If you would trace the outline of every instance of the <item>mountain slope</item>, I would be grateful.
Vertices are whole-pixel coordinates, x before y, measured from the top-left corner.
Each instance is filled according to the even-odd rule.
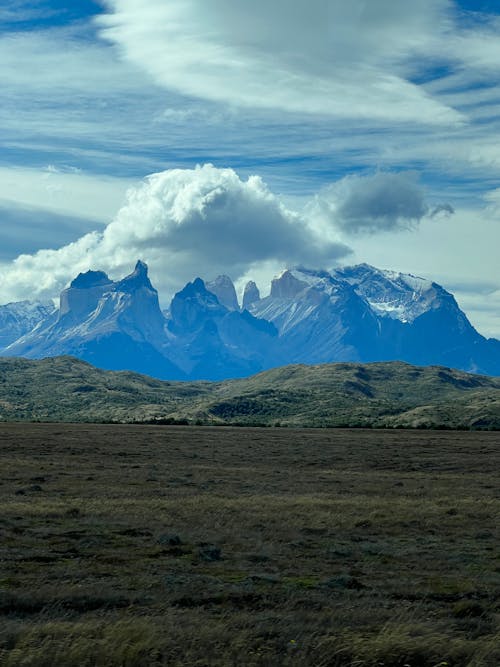
[[[500,428],[500,379],[468,374],[441,367],[417,367],[398,362],[365,364],[345,363],[316,366],[290,366],[260,373],[249,378],[215,383],[201,382],[166,382],[128,372],[102,371],[70,356],[35,361],[23,359],[0,358],[0,421],[116,421],[121,422],[186,420],[200,423],[273,425],[308,426],[441,427],[458,428]]]
[[[285,351],[286,363],[319,363],[335,361],[360,361],[379,357],[374,350],[378,348],[378,322],[366,303],[346,281],[338,280],[327,272],[296,269],[285,271],[273,281],[269,297],[253,301],[248,308],[254,316],[271,321],[278,329],[281,348]]]
[[[272,282],[270,295],[263,299],[253,300],[248,309],[256,316],[270,320],[278,327],[281,345],[287,350],[286,362],[319,363],[338,361],[357,361],[400,360],[421,365],[443,364],[472,372],[500,375],[500,341],[487,340],[474,329],[452,295],[438,284],[412,275],[377,269],[365,264],[327,272],[302,269],[287,270]]]

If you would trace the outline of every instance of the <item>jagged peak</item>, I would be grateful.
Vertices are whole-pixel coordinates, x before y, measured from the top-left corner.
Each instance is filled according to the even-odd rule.
[[[255,282],[251,280],[246,283],[244,290],[242,304],[242,309],[247,309],[251,305],[256,302],[260,300],[260,292]]]
[[[234,286],[233,282],[230,277],[225,274],[221,274],[216,277],[213,281],[209,281],[206,285],[215,285]]]
[[[148,267],[146,263],[138,259],[133,272],[115,284],[116,291],[122,291],[127,292],[134,291],[142,287],[145,287],[151,290],[156,291],[149,279],[148,274]]]
[[[272,281],[271,288],[271,297],[284,298],[293,298],[301,291],[311,288],[317,291],[331,293],[336,292],[340,284],[347,287],[347,283],[331,275],[328,271],[307,269],[303,267],[285,269],[279,276]]]
[[[192,282],[188,282],[180,291],[175,294],[175,297],[186,298],[193,296],[202,294],[209,293],[206,287],[205,283],[200,277],[196,277]]]
[[[218,276],[215,280],[206,283],[207,290],[215,294],[219,302],[220,303],[230,310],[239,310],[239,305],[234,284],[229,276],[223,274]]]
[[[134,271],[134,273],[138,274],[145,275],[147,276],[148,272],[148,266],[146,263],[139,259],[136,263]]]
[[[188,282],[183,288],[174,295],[171,305],[171,309],[180,302],[185,301],[195,301],[206,305],[215,306],[218,308],[222,307],[216,295],[207,289],[205,282],[200,277],[196,277],[192,282]]]
[[[306,281],[301,280],[300,276],[294,275],[293,270],[287,269],[280,273],[278,277],[272,280],[271,287],[271,297],[276,298],[292,298],[308,286]]]

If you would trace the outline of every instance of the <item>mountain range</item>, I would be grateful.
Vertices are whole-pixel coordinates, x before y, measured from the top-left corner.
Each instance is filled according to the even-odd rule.
[[[147,265],[138,260],[133,273],[114,282],[102,270],[80,273],[61,294],[58,309],[51,303],[23,302],[0,306],[0,356],[37,359],[69,354],[104,369],[137,371],[165,380],[219,380],[249,376],[260,371],[289,364],[320,364],[334,362],[369,362],[398,360],[422,366],[441,365],[488,375],[500,375],[500,341],[486,338],[478,333],[461,310],[452,294],[436,283],[412,275],[383,270],[364,264],[326,272],[301,268],[287,269],[272,281],[269,295],[262,298],[255,283],[251,281],[246,285],[240,307],[233,282],[226,275],[209,282],[196,278],[175,294],[167,310],[162,311],[157,292],[149,280]]]

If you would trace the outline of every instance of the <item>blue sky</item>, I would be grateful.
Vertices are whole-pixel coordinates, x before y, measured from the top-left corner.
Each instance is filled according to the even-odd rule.
[[[62,2],[11,0],[0,11],[0,141],[0,302],[36,296],[53,297],[80,269],[103,268],[113,276],[132,268],[138,256],[150,263],[152,280],[166,297],[198,273],[208,279],[225,271],[241,284],[251,276],[263,287],[282,266],[301,263],[320,268],[362,261],[431,278],[451,289],[480,332],[500,337],[500,273],[498,267],[500,196],[500,7],[493,1],[414,0],[410,3],[387,0],[274,0],[273,4],[262,0],[123,0]]]

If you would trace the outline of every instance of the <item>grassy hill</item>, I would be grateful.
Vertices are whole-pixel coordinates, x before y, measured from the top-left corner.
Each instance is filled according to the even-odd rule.
[[[245,379],[220,382],[166,382],[129,372],[102,371],[70,356],[34,361],[16,358],[0,358],[0,421],[133,422],[156,421],[187,421],[191,423],[299,426],[355,426],[427,428],[438,427],[461,428],[500,428],[500,379],[470,374],[442,367],[416,367],[402,362],[382,362],[369,364],[341,363],[312,366],[296,365],[273,369]]]

